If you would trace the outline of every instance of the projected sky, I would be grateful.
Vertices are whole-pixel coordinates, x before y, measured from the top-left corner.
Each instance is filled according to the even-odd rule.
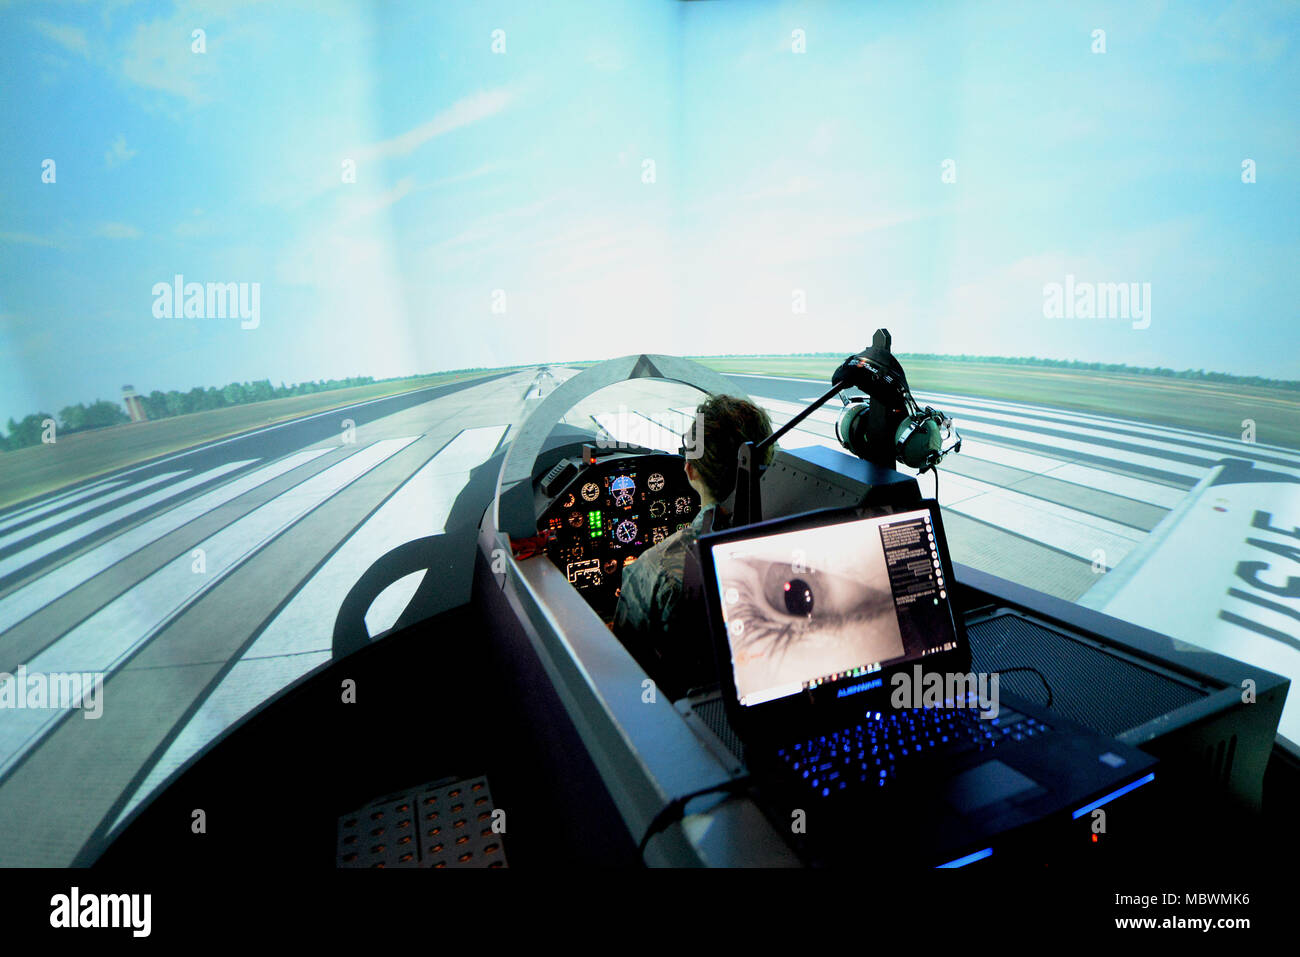
[[[953,5],[923,13],[910,4],[636,3],[10,4],[0,14],[0,95],[7,134],[0,144],[0,419],[120,394],[124,382],[144,392],[267,378],[276,382],[612,356],[640,351],[688,354],[856,350],[887,325],[899,351],[1029,355],[1300,378],[1292,342],[1297,280],[1297,14],[1287,5]],[[1141,290],[1147,315],[1045,315],[1045,285],[1070,283]],[[207,313],[207,283],[258,289],[258,322]],[[202,283],[204,311],[160,310],[155,286]]]

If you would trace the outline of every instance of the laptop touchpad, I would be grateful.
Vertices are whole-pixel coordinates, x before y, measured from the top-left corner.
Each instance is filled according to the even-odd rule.
[[[993,759],[956,776],[948,783],[944,796],[947,803],[962,814],[970,814],[1003,800],[1008,800],[1026,792],[1040,787],[1037,782],[1000,761]]]

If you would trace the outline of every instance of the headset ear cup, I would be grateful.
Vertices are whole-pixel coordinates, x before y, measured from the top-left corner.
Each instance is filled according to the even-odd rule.
[[[933,461],[934,454],[941,450],[942,438],[938,424],[933,417],[928,416],[920,420],[909,417],[900,426],[896,448],[898,459],[909,467],[919,469],[926,467]]]

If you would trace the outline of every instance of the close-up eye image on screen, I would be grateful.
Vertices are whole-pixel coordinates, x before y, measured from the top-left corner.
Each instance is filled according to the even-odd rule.
[[[753,540],[746,546],[715,556],[729,642],[742,704],[759,695],[801,690],[806,681],[868,667],[902,656],[904,646],[894,609],[894,598],[878,530],[858,523],[822,528],[816,537],[791,533]]]
[[[5,0],[0,6],[0,872],[4,926],[171,939],[236,911],[294,939],[320,915],[429,915],[464,898],[551,907],[508,874],[383,875],[382,870],[537,873],[558,907],[624,914],[649,868],[848,870],[884,895],[877,910],[926,922],[933,899],[1012,923],[1126,934],[1132,926],[1236,932],[1270,925],[1284,885],[1255,861],[1300,850],[1300,403],[1300,1],[933,0]],[[839,913],[821,876],[791,881],[819,913]]]

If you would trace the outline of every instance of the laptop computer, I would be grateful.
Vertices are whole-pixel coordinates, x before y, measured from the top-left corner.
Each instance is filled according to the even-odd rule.
[[[943,866],[989,856],[998,841],[1045,821],[1067,823],[1154,779],[1155,757],[1073,724],[1053,712],[1001,690],[997,675],[970,675],[971,653],[962,617],[953,611],[955,580],[937,501],[925,500],[914,504],[827,509],[701,535],[699,553],[709,624],[727,716],[742,743],[760,801],[776,827],[811,863],[833,863],[867,850],[894,853],[911,866]]]

